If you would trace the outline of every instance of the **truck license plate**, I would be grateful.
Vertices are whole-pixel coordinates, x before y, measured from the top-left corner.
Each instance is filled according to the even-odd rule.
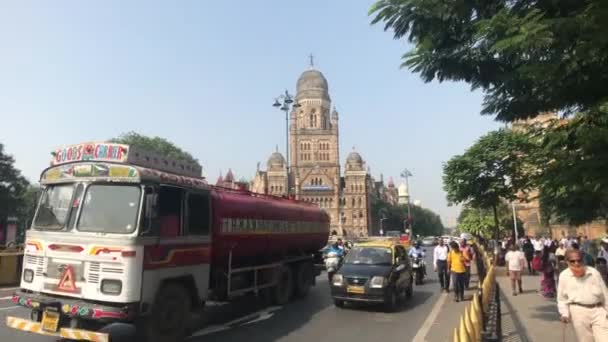
[[[347,289],[347,293],[360,294],[364,294],[365,292],[365,291],[364,287],[360,286],[348,286]]]
[[[46,312],[43,312],[42,323],[42,329],[49,332],[55,332],[58,330],[60,314],[57,312],[44,311]]]

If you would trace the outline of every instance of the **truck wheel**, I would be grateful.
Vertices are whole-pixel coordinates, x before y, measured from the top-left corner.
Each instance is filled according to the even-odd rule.
[[[145,341],[151,342],[174,341],[181,341],[186,337],[188,323],[191,317],[191,299],[189,295],[189,290],[179,284],[171,283],[162,287],[156,298],[151,315],[142,323],[146,325],[141,327],[145,336]]]
[[[281,266],[277,272],[277,284],[273,288],[273,302],[277,305],[282,305],[287,303],[290,299],[292,295],[293,291],[293,276],[292,272],[290,268],[286,266]]]
[[[313,265],[309,263],[302,263],[297,267],[296,274],[296,295],[299,297],[303,297],[307,296],[312,285],[313,281]]]

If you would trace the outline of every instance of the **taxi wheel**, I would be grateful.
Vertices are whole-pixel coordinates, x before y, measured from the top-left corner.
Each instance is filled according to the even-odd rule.
[[[346,303],[342,300],[334,299],[334,305],[339,308],[343,308],[345,304]]]
[[[413,286],[411,282],[410,285],[406,288],[405,293],[405,295],[406,299],[410,299],[412,297],[413,293]]]
[[[387,295],[386,294],[385,305],[386,311],[391,312],[395,311],[397,309],[398,305],[398,297],[396,292],[395,289],[389,289]]]

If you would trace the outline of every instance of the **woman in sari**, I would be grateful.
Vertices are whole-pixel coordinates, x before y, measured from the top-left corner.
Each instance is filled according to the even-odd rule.
[[[553,263],[549,260],[550,249],[547,245],[542,252],[542,260],[541,283],[541,294],[546,298],[555,298],[556,292],[555,269]]]

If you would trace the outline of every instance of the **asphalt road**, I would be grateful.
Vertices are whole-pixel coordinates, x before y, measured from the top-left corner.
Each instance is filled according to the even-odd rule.
[[[317,280],[317,284],[305,299],[296,300],[282,307],[264,307],[257,301],[250,298],[229,304],[213,303],[200,315],[196,315],[192,323],[192,336],[188,338],[187,342],[232,341],[263,342],[274,341],[329,341],[333,342],[337,340],[353,342],[361,341],[386,340],[412,341],[427,319],[440,296],[439,287],[436,276],[431,267],[431,258],[432,247],[428,247],[427,258],[428,277],[424,285],[415,286],[413,297],[399,311],[392,313],[384,313],[381,307],[359,305],[346,307],[342,309],[334,307],[330,294],[326,276],[322,275]],[[22,342],[29,341],[57,341],[53,338],[23,333],[5,327],[6,315],[28,317],[28,312],[13,305],[8,297],[11,291],[0,291],[0,341]]]

